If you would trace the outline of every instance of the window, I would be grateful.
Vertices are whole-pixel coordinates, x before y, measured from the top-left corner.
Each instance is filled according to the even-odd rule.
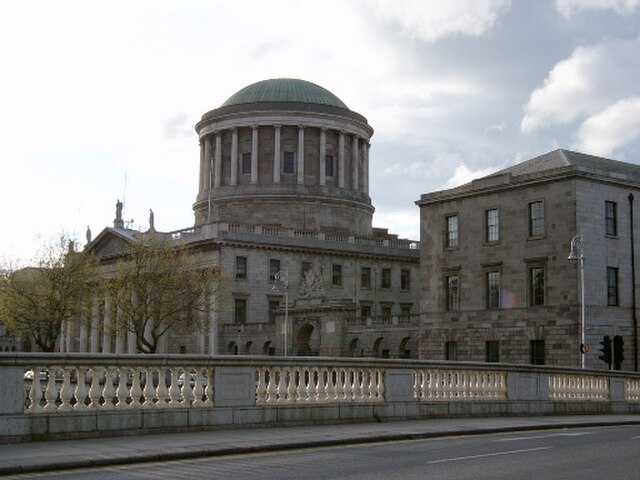
[[[390,289],[391,287],[391,269],[389,268],[382,268],[381,273],[381,288],[386,289]]]
[[[235,279],[247,279],[247,257],[241,256],[236,256],[235,275]]]
[[[242,153],[241,160],[241,170],[242,174],[251,174],[252,161],[251,157],[251,153]]]
[[[446,277],[446,311],[459,311],[459,277],[456,275]]]
[[[485,362],[491,362],[496,363],[500,361],[499,348],[499,342],[494,340],[490,341],[485,341]]]
[[[325,176],[328,177],[333,177],[334,175],[334,157],[331,155],[326,155],[325,160]]]
[[[361,288],[365,289],[367,288],[371,288],[371,267],[361,267]]]
[[[536,237],[544,235],[544,216],[543,201],[537,201],[529,203],[529,237]]]
[[[401,304],[400,306],[401,312],[401,316],[405,318],[409,318],[411,315],[412,304]]]
[[[457,341],[448,341],[446,342],[445,343],[445,356],[446,360],[453,361],[457,361],[458,359],[458,345]]]
[[[240,299],[236,298],[234,302],[234,320],[236,324],[246,324],[247,306],[247,299]]]
[[[371,317],[371,305],[369,304],[361,304],[360,311],[361,318],[367,318]]]
[[[401,270],[401,290],[410,290],[410,270]]]
[[[446,248],[454,248],[458,246],[458,216],[456,215],[446,217]]]
[[[534,365],[545,365],[545,344],[544,340],[530,340],[530,363]]]
[[[280,260],[278,259],[270,259],[269,262],[269,280],[271,281],[275,281],[276,279],[276,275],[280,270]]]
[[[269,323],[275,323],[276,321],[277,311],[281,302],[278,300],[269,300],[269,304],[268,319]]]
[[[530,306],[537,306],[545,304],[544,273],[544,267],[533,267],[529,269],[530,275]]]
[[[392,314],[392,304],[388,303],[381,303],[380,308],[381,316],[388,319],[391,318]]]
[[[491,308],[499,308],[500,306],[499,300],[500,300],[500,271],[492,271],[486,273],[486,307],[490,309]]]
[[[489,243],[499,241],[499,214],[498,209],[490,209],[485,211],[485,242]]]
[[[332,267],[332,285],[335,286],[341,286],[342,284],[342,266],[339,264],[333,264]]]
[[[605,232],[607,236],[617,236],[617,206],[616,202],[610,201],[605,201]]]
[[[288,174],[295,174],[295,157],[294,152],[283,152],[283,162],[282,166],[283,170],[283,173]]]
[[[619,302],[618,293],[618,268],[612,267],[607,267],[607,306],[618,306]]]

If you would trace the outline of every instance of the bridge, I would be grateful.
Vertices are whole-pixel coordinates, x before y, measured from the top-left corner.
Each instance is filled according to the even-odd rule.
[[[544,366],[356,358],[224,356],[6,353],[0,356],[0,443],[48,439],[263,426],[338,423],[419,418],[481,416],[627,413],[640,413],[640,374],[629,372],[613,372]]]

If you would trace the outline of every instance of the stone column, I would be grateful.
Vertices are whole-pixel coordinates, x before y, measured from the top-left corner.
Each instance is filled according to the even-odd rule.
[[[274,125],[274,151],[273,174],[273,183],[276,184],[280,183],[281,163],[281,125]]]
[[[222,132],[216,132],[215,141],[215,149],[214,172],[214,183],[215,187],[219,187],[221,185],[222,165]]]
[[[208,136],[204,138],[204,154],[205,158],[203,175],[203,179],[204,191],[206,191],[210,188],[211,184],[211,173],[210,169],[211,149],[211,138],[212,137]]]
[[[87,332],[87,328],[84,322],[83,321],[80,325],[79,334],[79,352],[82,353],[86,353],[87,351],[87,343],[88,337]]]
[[[129,330],[128,329],[127,336],[127,353],[131,354],[135,354],[139,352],[137,352],[136,338],[135,333]]]
[[[254,185],[258,182],[258,126],[254,124],[251,128],[251,184]]]
[[[326,183],[326,128],[321,128],[320,135],[320,149],[319,153],[320,157],[319,168],[320,169],[319,176],[319,184],[323,187]]]
[[[352,143],[352,159],[351,157],[352,165],[352,187],[354,191],[359,191],[359,164],[360,160],[359,155],[359,141],[357,136],[353,134]]]
[[[363,151],[362,180],[362,184],[361,182],[363,192],[368,195],[369,193],[369,155],[370,145],[367,141],[363,141]]]
[[[345,188],[345,157],[344,153],[345,143],[345,138],[344,131],[341,131],[339,137],[338,167],[339,183],[339,188]]]
[[[65,351],[68,352],[72,352],[73,346],[73,322],[67,322],[66,335],[66,342]]]
[[[298,125],[298,143],[297,166],[297,183],[303,185],[305,182],[305,165],[304,142],[304,133],[305,125]]]
[[[200,164],[199,181],[200,179],[199,186],[199,190],[200,196],[204,196],[205,182],[205,157],[206,159],[205,150],[205,146],[202,137],[199,142],[200,148]]]
[[[232,136],[231,159],[231,172],[230,185],[237,185],[238,175],[238,132],[237,128],[232,128]]]
[[[90,347],[89,349],[90,353],[99,353],[100,346],[99,343],[99,339],[100,335],[99,328],[100,319],[98,318],[99,314],[99,307],[97,299],[94,299],[92,311],[91,324],[90,343]]]
[[[102,353],[111,353],[111,315],[110,317],[111,304],[108,295],[105,299],[104,307],[104,311],[102,347]]]
[[[61,353],[65,353],[66,339],[67,321],[62,319],[61,324],[59,339],[58,352]]]
[[[209,300],[208,317],[209,339],[209,343],[208,347],[209,351],[209,355],[214,355],[218,353],[217,342],[217,315],[216,304],[217,304],[215,295],[212,295]]]
[[[126,333],[123,329],[120,321],[116,321],[116,326],[115,333],[116,337],[115,342],[115,353],[120,354],[125,353],[125,337]],[[116,312],[116,316],[118,316],[118,312]]]

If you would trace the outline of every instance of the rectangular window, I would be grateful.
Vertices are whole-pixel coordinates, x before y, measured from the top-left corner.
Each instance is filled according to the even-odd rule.
[[[412,304],[402,304],[400,305],[401,311],[401,316],[405,318],[409,318],[411,315]]]
[[[251,168],[252,164],[251,153],[242,153],[241,158],[241,168],[242,174],[251,174]]]
[[[269,310],[268,315],[269,315],[268,319],[269,323],[275,323],[276,321],[277,311],[281,302],[278,300],[269,300]]]
[[[401,290],[410,290],[411,286],[410,275],[410,270],[401,270]]]
[[[361,267],[361,288],[366,289],[371,288],[371,267]]]
[[[270,259],[269,262],[269,280],[271,281],[275,281],[276,279],[276,275],[280,270],[280,260],[278,259]]]
[[[544,340],[530,340],[530,363],[534,365],[545,365],[545,345]]]
[[[487,243],[499,241],[499,214],[498,209],[490,209],[485,211],[485,240]]]
[[[236,324],[245,324],[247,316],[247,299],[240,299],[236,298],[234,302],[234,320]]]
[[[456,215],[446,217],[446,248],[453,248],[458,246],[458,216]]]
[[[544,274],[544,267],[533,267],[529,269],[530,273],[530,306],[539,306],[545,304]]]
[[[496,363],[500,361],[499,348],[499,342],[494,340],[490,341],[485,341],[485,362],[491,362]]]
[[[247,279],[247,257],[241,256],[236,256],[235,273],[235,279]]]
[[[451,361],[457,361],[458,359],[458,345],[457,341],[447,341],[445,344],[445,356],[446,360]]]
[[[380,306],[381,310],[380,310],[382,318],[387,318],[387,319],[391,318],[392,314],[392,304],[386,303],[382,303]]]
[[[459,311],[459,277],[456,275],[446,277],[446,307],[447,311]]]
[[[500,271],[492,271],[486,273],[486,307],[490,309],[493,308],[500,308]]]
[[[342,284],[342,266],[339,264],[333,264],[332,267],[332,285],[335,286],[341,286]]]
[[[605,201],[605,230],[607,236],[617,236],[617,206],[616,202],[610,201]]]
[[[371,317],[371,305],[367,304],[361,304],[360,311],[361,318],[367,318]]]
[[[607,267],[607,306],[619,306],[618,285],[618,268],[612,267]]]
[[[380,283],[381,288],[386,289],[390,289],[391,287],[391,269],[389,268],[382,268],[381,273],[381,285]]]
[[[325,176],[328,177],[333,177],[334,175],[334,157],[331,155],[326,155],[325,160]]]
[[[529,203],[529,237],[536,237],[544,235],[544,210],[542,201],[537,201]]]
[[[294,152],[283,152],[283,162],[282,166],[283,170],[283,173],[288,174],[295,174],[295,157]]]

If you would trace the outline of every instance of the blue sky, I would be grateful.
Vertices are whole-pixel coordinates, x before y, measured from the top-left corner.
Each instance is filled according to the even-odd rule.
[[[0,259],[28,259],[42,242],[64,231],[83,242],[87,225],[95,235],[113,221],[116,199],[125,200],[124,215],[134,228],[147,228],[149,208],[154,209],[156,229],[169,231],[193,225],[192,205],[196,195],[199,158],[198,140],[193,127],[203,113],[221,105],[229,96],[246,85],[265,78],[292,77],[312,81],[332,91],[352,109],[366,116],[375,130],[370,156],[371,195],[376,211],[373,224],[416,240],[419,235],[419,210],[413,203],[423,193],[451,187],[559,147],[640,164],[640,0],[442,0],[204,1],[25,1],[4,3],[0,12],[0,173],[3,234],[0,238]]]

